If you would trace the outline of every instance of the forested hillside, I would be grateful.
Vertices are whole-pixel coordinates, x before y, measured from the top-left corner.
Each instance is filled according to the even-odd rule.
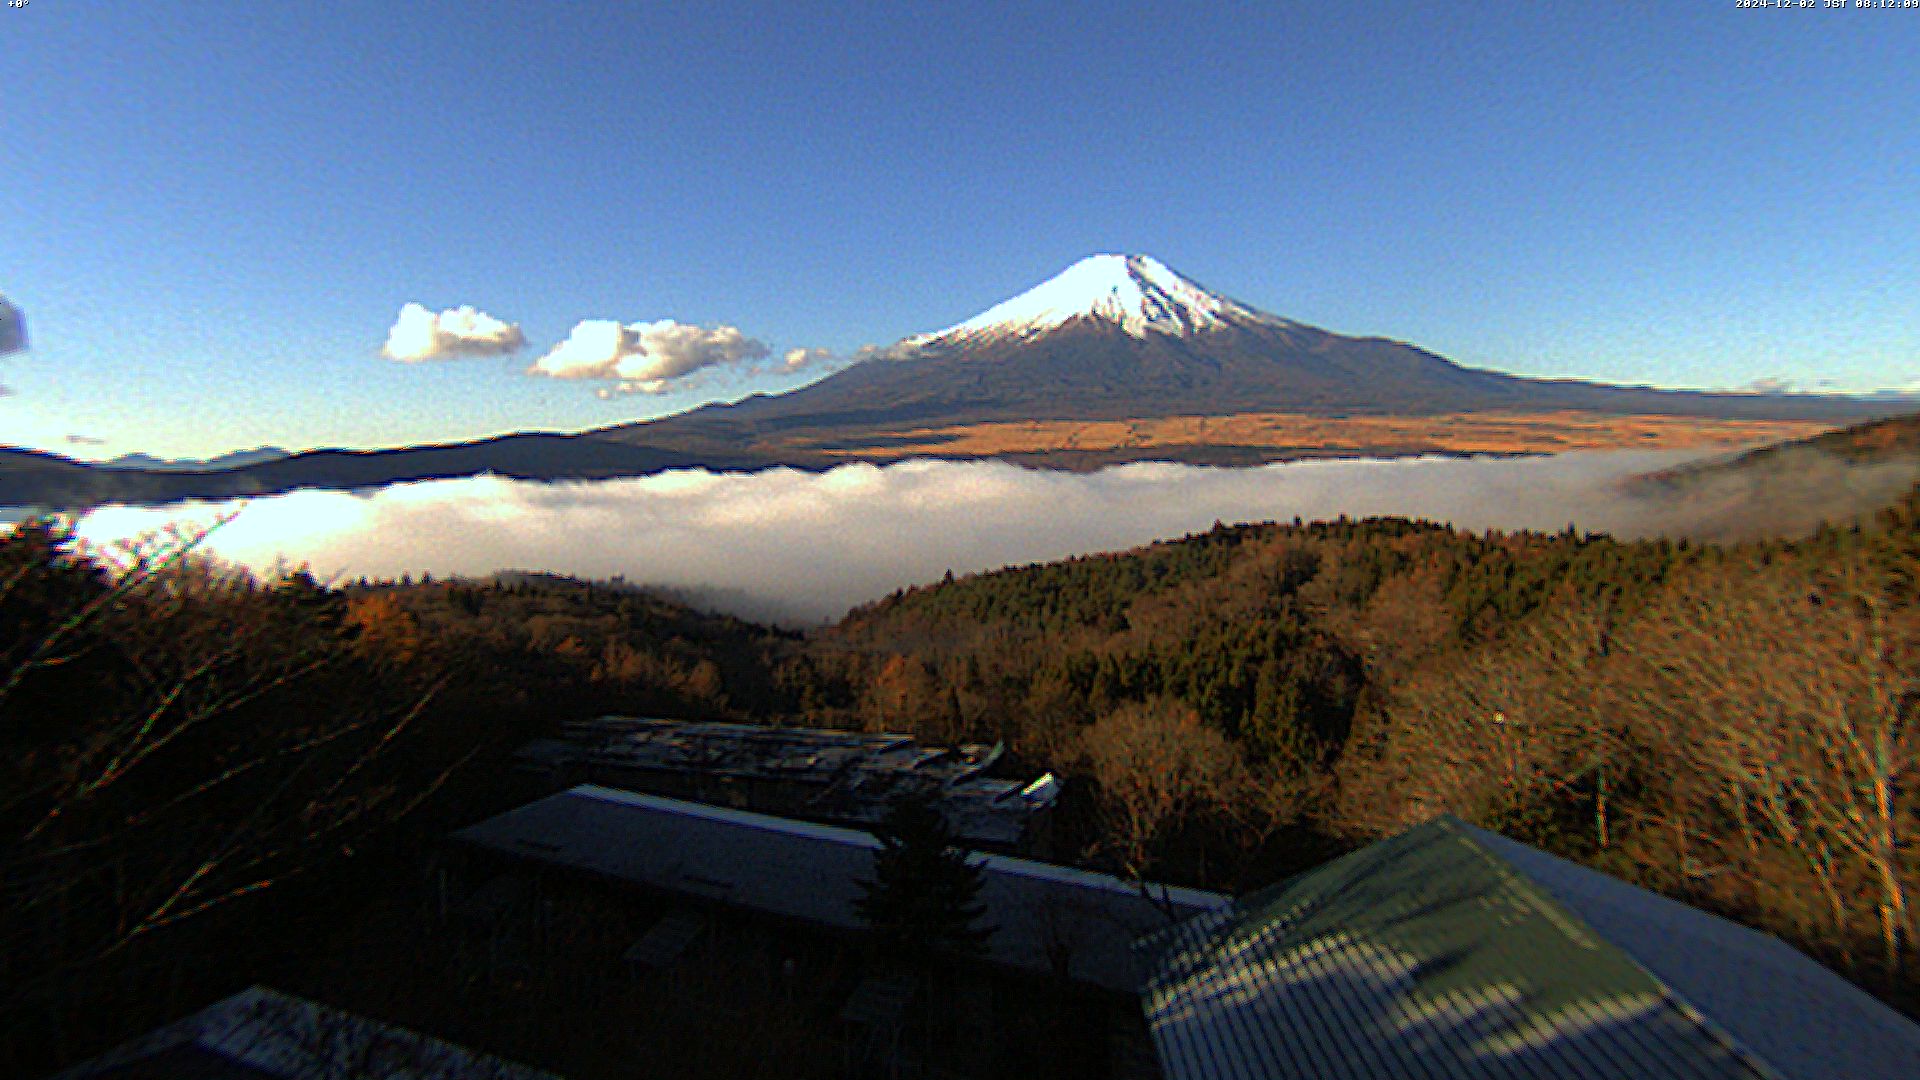
[[[1563,534],[1474,534],[1402,520],[1229,527],[1136,551],[973,577],[900,593],[854,612],[784,663],[780,676],[814,720],[914,727],[932,737],[1003,737],[1018,754],[1090,781],[1097,813],[1083,855],[1113,865],[1230,888],[1250,886],[1445,810],[1778,933],[1883,988],[1910,971],[1920,862],[1915,847],[1920,692],[1920,490],[1865,525],[1826,529],[1807,539],[1720,547]]]
[[[512,747],[570,717],[610,712],[910,730],[933,742],[1005,741],[1014,768],[1052,768],[1067,780],[1058,829],[1064,860],[1231,890],[1255,887],[1445,810],[1777,933],[1912,1009],[1920,756],[1920,489],[1871,520],[1796,540],[1714,546],[1564,533],[1475,534],[1407,520],[1230,526],[1138,550],[962,578],[897,593],[806,636],[699,613],[632,586],[521,574],[485,581],[319,582],[299,570],[265,581],[195,554],[196,537],[160,537],[135,553],[84,552],[58,523],[33,524],[0,538],[0,723],[5,889],[0,898],[0,1062],[29,1075],[299,959],[348,897],[411,873],[433,838],[517,797],[507,782]]]

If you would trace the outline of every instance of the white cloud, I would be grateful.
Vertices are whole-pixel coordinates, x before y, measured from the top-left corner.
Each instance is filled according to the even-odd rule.
[[[659,395],[665,394],[677,388],[667,380],[639,380],[637,381],[625,381],[598,388],[594,391],[595,396],[602,400],[610,400],[621,395],[636,394]]]
[[[616,383],[608,392],[664,393],[676,382],[701,369],[761,359],[771,354],[767,345],[732,326],[703,327],[667,320],[626,324],[611,320],[588,320],[578,323],[565,339],[537,360],[526,373],[561,379],[600,380]]]
[[[823,365],[831,362],[836,358],[830,350],[822,348],[794,348],[786,351],[782,357],[781,368],[790,372]]]
[[[415,362],[458,357],[506,356],[524,347],[525,338],[519,325],[505,322],[470,306],[462,306],[437,313],[416,302],[409,302],[402,307],[382,349],[383,356],[403,362]]]
[[[861,347],[854,352],[850,359],[852,363],[862,363],[872,361],[910,361],[920,359],[924,354],[908,339],[888,345],[867,344]]]
[[[874,346],[866,346],[850,355],[841,354],[827,348],[811,347],[797,347],[787,349],[765,363],[754,365],[748,369],[750,375],[789,376],[803,372],[816,377],[823,377],[845,369],[866,359],[876,350]]]
[[[26,351],[27,345],[27,335],[24,315],[19,308],[10,303],[4,296],[0,296],[0,356]]]
[[[899,587],[960,573],[1128,547],[1208,528],[1212,523],[1394,514],[1446,521],[1468,528],[1580,528],[1626,535],[1665,533],[1703,536],[1809,525],[1803,521],[1756,521],[1751,491],[1689,491],[1683,506],[1623,496],[1618,480],[1688,458],[1676,453],[1590,453],[1546,458],[1312,462],[1238,470],[1140,463],[1089,474],[1032,471],[997,462],[910,461],[890,466],[848,465],[820,474],[778,469],[743,475],[693,471],[622,480],[546,484],[485,477],[394,486],[369,494],[310,491],[251,501],[153,509],[105,508],[86,515],[80,530],[99,543],[136,535],[179,517],[206,522],[219,512],[242,509],[211,541],[214,551],[260,569],[279,559],[349,576],[482,575],[504,568],[533,569],[662,585],[747,616],[803,622],[828,618]],[[1886,470],[1797,469],[1802,485],[1786,501],[1891,499],[1920,473],[1910,468]]]
[[[1861,388],[1858,384],[1844,385],[1831,378],[1818,379],[1809,386],[1803,386],[1791,379],[1782,377],[1761,377],[1735,388],[1735,391],[1766,394],[1796,394],[1841,396],[1900,401],[1920,397],[1920,379],[1911,380],[1903,384],[1866,388]]]

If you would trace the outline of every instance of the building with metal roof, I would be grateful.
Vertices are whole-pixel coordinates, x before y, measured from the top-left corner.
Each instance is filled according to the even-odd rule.
[[[868,832],[583,784],[455,832],[456,841],[487,850],[595,874],[670,894],[698,898],[843,931],[866,928],[855,908],[860,880],[871,878],[878,841]],[[983,873],[983,924],[995,928],[985,945],[985,959],[1014,968],[1061,974],[1085,984],[1130,995],[1138,990],[1139,974],[1131,947],[1136,938],[1230,903],[1226,895],[1131,880],[1004,855],[977,853],[972,857]]]
[[[1907,1080],[1920,1075],[1920,1027],[1774,938],[1445,816],[1141,941],[1152,968],[1142,998],[1155,1048],[1168,1080],[1315,1078],[1456,1078],[1625,1077]]]
[[[54,1080],[332,1080],[349,1076],[355,1080],[561,1080],[557,1076],[257,985],[50,1078]]]
[[[588,783],[854,827],[868,827],[883,821],[894,802],[911,795],[934,796],[951,828],[968,846],[1021,854],[1043,853],[1058,785],[1050,773],[1027,781],[987,776],[1002,754],[999,746],[928,747],[909,735],[612,716],[566,723],[561,737],[536,740],[515,755],[519,769],[567,785]]]

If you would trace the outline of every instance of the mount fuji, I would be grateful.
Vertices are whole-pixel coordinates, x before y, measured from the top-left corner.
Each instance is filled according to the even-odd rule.
[[[777,437],[781,444],[842,452],[879,451],[908,431],[1009,423],[1119,421],[1278,415],[1326,419],[1437,417],[1461,414],[1566,412],[1740,421],[1839,423],[1898,410],[1840,398],[1740,393],[1711,394],[1527,378],[1464,367],[1416,346],[1383,338],[1341,335],[1273,314],[1208,289],[1148,255],[1101,254],[1082,259],[1052,278],[948,329],[906,338],[869,360],[805,388],[595,433],[615,440],[723,449]],[[1250,447],[1234,457],[1266,460],[1301,454],[1298,442],[1269,455]],[[1085,461],[1092,466],[1116,458],[1108,453]],[[1064,464],[1057,455],[1037,463]]]
[[[939,332],[910,338],[901,344],[910,349],[977,346],[1012,338],[1028,338],[1083,320],[1114,325],[1133,337],[1145,339],[1150,332],[1178,336],[1228,329],[1233,326],[1296,327],[1300,326],[1206,290],[1150,256],[1105,254],[1084,258],[1051,279],[960,324]]]
[[[1417,346],[1384,338],[1341,335],[1273,314],[1206,288],[1148,255],[1100,254],[1080,260],[1041,284],[943,330],[910,336],[855,365],[800,389],[577,434],[516,434],[467,443],[361,451],[322,450],[216,471],[187,473],[89,466],[54,455],[0,449],[0,505],[76,508],[108,502],[149,503],[268,494],[312,487],[365,489],[396,482],[482,473],[547,480],[633,476],[679,468],[747,470],[778,466],[820,470],[851,461],[887,462],[909,457],[992,458],[1038,467],[1081,470],[1140,459],[1235,466],[1314,457],[1549,452],[1587,448],[1653,448],[1769,442],[1911,410],[1911,404],[1808,395],[1685,392],[1522,377],[1464,367]]]

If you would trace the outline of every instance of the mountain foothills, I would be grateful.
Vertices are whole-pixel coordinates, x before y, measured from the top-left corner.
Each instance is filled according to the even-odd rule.
[[[280,448],[263,446],[254,449],[231,452],[207,459],[162,459],[143,453],[130,453],[102,463],[103,467],[153,471],[215,471],[242,467],[258,463],[277,460],[289,456],[289,452]]]
[[[909,731],[932,743],[1004,741],[1016,769],[1047,768],[1066,778],[1055,846],[1069,862],[1233,891],[1266,883],[1444,810],[1782,936],[1908,1011],[1920,1011],[1915,892],[1920,870],[1920,486],[1908,489],[1875,513],[1795,539],[1700,545],[1575,533],[1477,533],[1403,519],[1230,526],[1130,551],[968,576],[895,593],[806,635],[696,613],[634,585],[519,574],[480,580],[320,583],[303,573],[265,581],[196,553],[194,536],[164,537],[115,564],[79,550],[60,524],[32,523],[0,538],[0,767],[5,773],[4,848],[0,1060],[26,1075],[104,1044],[265,970],[350,1001],[365,977],[327,981],[336,956],[405,957],[403,942],[367,937],[387,896],[444,828],[513,802],[507,753],[561,720],[610,712]],[[1914,417],[1825,437],[1842,452],[1897,458],[1920,426]],[[541,1059],[554,1025],[531,1021],[492,1032],[499,1049]],[[1770,464],[1783,450],[1721,464],[1729,475]],[[549,979],[531,997],[574,1000]]]
[[[192,471],[89,466],[53,454],[0,450],[0,503],[61,508],[266,494],[302,488],[355,488],[484,472],[540,480],[629,476],[687,467],[745,471],[777,465],[820,470],[848,461],[887,462],[907,457],[998,458],[1043,468],[1084,469],[1143,459],[1209,464],[1247,464],[1325,456],[1542,452],[1623,447],[1660,448],[1763,442],[1800,435],[1899,409],[1887,403],[1802,395],[1679,392],[1520,377],[1463,367],[1416,346],[1380,338],[1344,336],[1276,316],[1210,291],[1148,256],[1096,254],[1029,291],[945,330],[910,337],[806,388],[578,434],[518,434],[468,443],[361,451],[327,450]]]

